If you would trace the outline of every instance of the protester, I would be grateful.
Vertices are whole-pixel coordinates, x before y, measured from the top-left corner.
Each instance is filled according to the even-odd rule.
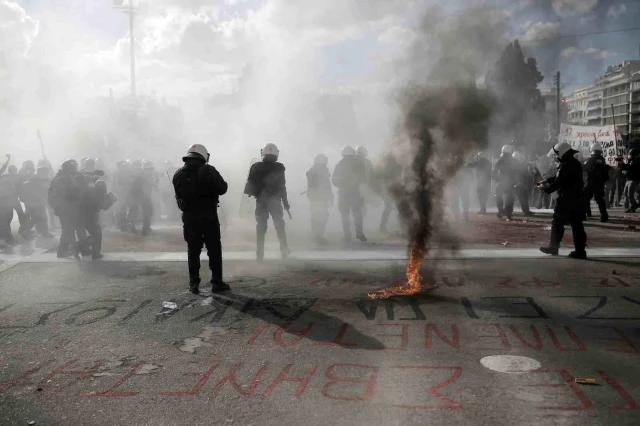
[[[620,158],[617,159],[619,167],[626,172],[626,177],[625,192],[628,203],[628,207],[624,212],[631,213],[635,213],[639,205],[638,197],[640,190],[640,148],[632,148],[628,154],[628,160],[626,163]]]
[[[212,275],[210,283],[212,293],[226,291],[231,288],[222,280],[222,251],[220,229],[220,225],[217,212],[219,197],[227,192],[227,184],[217,170],[209,164],[210,154],[204,146],[199,144],[194,144],[188,149],[187,153],[183,158],[184,166],[175,172],[172,182],[178,207],[182,211],[183,231],[184,238],[187,243],[188,253],[189,288],[192,293],[199,294],[200,276],[200,255],[203,245],[206,246],[209,265]]]

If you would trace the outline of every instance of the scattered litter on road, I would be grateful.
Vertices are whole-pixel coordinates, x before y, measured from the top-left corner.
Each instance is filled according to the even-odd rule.
[[[114,376],[115,374],[107,372],[102,372],[98,373],[95,373],[91,376],[96,377],[103,377]]]
[[[174,310],[178,308],[177,304],[174,302],[167,301],[163,301],[162,303],[162,307],[166,309],[169,309]]]
[[[547,231],[550,231],[552,229],[551,226],[545,226],[543,229]]]
[[[29,425],[34,425],[37,423],[33,420],[30,420],[26,423]]]
[[[137,370],[135,374],[138,375],[150,374],[160,367],[160,366],[152,364],[142,364]]]
[[[505,241],[501,243],[501,245],[506,246],[510,245],[510,242],[509,241]]]
[[[590,377],[578,377],[574,378],[575,383],[581,384],[584,385],[598,385],[596,378]]]

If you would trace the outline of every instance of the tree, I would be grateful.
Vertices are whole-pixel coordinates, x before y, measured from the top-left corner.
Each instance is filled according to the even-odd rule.
[[[497,99],[497,106],[494,124],[500,136],[507,140],[515,139],[518,145],[528,145],[533,151],[533,144],[543,139],[544,127],[543,123],[544,103],[538,84],[544,79],[543,75],[539,72],[535,58],[526,58],[518,41],[516,40],[506,46],[492,70],[487,74],[487,86]]]

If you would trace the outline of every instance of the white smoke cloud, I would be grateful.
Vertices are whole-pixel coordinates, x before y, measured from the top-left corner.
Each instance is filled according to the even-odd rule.
[[[12,1],[4,0],[0,0],[0,55],[6,60],[15,60],[17,56],[25,56],[28,52],[34,39],[38,33],[38,22],[34,19],[30,17],[20,5]]]
[[[607,11],[607,16],[616,19],[621,16],[625,14],[627,12],[627,8],[625,4],[620,4],[616,5],[611,5]]]
[[[547,42],[557,37],[560,32],[560,22],[535,22],[528,26],[521,40],[526,43],[539,44]]]
[[[598,4],[598,0],[552,0],[552,7],[556,14],[563,17],[568,16],[578,15],[587,13],[593,10]]]

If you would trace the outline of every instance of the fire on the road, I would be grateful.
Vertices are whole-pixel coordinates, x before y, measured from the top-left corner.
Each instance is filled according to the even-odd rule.
[[[422,281],[422,277],[420,273],[424,258],[425,250],[417,245],[413,245],[408,261],[406,271],[406,275],[407,279],[406,283],[374,291],[368,294],[369,299],[386,299],[395,296],[409,296],[418,294],[430,288],[431,287],[424,287]]]

